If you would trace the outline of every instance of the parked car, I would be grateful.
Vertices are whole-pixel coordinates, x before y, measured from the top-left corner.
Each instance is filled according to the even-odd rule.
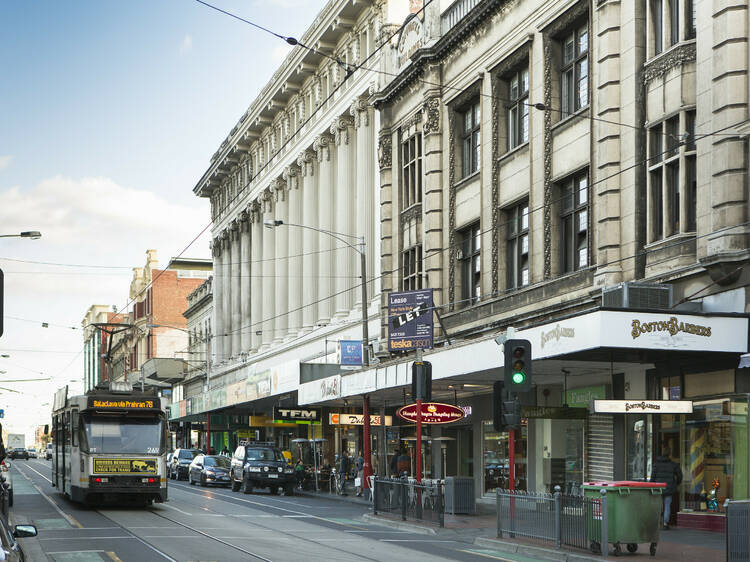
[[[280,449],[273,442],[249,442],[236,448],[231,463],[231,483],[232,491],[241,491],[247,494],[252,493],[254,488],[268,488],[271,492],[277,494],[283,489],[287,495],[293,495],[295,482],[294,467],[284,457]]]
[[[19,538],[32,537],[37,536],[37,528],[33,525],[19,525],[13,526],[9,525],[3,517],[0,517],[0,545],[4,552],[4,560],[11,562],[24,562],[26,559],[21,544],[15,539]]]
[[[13,507],[13,493],[12,478],[12,474],[10,470],[11,464],[3,459],[0,463],[0,477],[8,486],[8,503],[9,507]]]
[[[34,458],[34,459],[38,458],[37,456],[37,452],[36,448],[28,448],[28,458]]]
[[[187,479],[190,465],[195,457],[203,453],[203,451],[196,449],[180,449],[175,450],[172,455],[169,466],[169,478],[178,480]]]
[[[231,463],[230,459],[224,456],[216,455],[198,455],[193,460],[189,467],[188,480],[191,485],[199,482],[201,486],[214,485],[219,485],[230,486],[229,471],[231,467]]]
[[[46,447],[45,454],[45,459],[47,460],[51,460],[53,456],[53,445],[52,443],[48,443]]]
[[[26,448],[19,447],[12,449],[8,455],[9,459],[20,459],[29,460],[29,454]]]

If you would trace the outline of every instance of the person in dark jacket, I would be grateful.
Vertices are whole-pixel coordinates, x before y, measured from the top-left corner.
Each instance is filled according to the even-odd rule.
[[[671,513],[671,507],[673,496],[677,492],[677,487],[682,481],[683,475],[680,467],[678,463],[671,461],[668,452],[657,457],[652,468],[652,472],[651,481],[665,483],[667,487],[662,491],[663,503],[663,529],[668,530]]]

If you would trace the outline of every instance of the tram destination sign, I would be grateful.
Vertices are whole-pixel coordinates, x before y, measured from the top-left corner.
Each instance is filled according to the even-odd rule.
[[[388,345],[389,351],[408,351],[418,349],[431,349],[433,345],[433,289],[388,293]]]
[[[88,409],[107,410],[160,410],[160,405],[159,401],[153,398],[136,398],[130,397],[126,398],[120,397],[100,397],[88,396]]]

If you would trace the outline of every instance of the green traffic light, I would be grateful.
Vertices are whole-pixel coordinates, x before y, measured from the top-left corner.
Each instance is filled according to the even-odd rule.
[[[525,373],[521,372],[514,372],[512,376],[512,382],[515,384],[523,384],[525,380],[526,376]]]

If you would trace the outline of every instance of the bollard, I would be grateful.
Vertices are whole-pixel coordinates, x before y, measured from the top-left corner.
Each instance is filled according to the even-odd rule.
[[[400,483],[401,493],[402,518],[402,522],[407,520],[407,491],[406,480],[402,479]]]
[[[554,486],[554,524],[556,544],[556,548],[561,549],[561,489],[559,485]]]
[[[601,512],[601,553],[602,557],[606,558],[608,554],[608,546],[609,542],[608,537],[608,520],[607,497],[607,490],[604,488],[600,490],[601,496],[601,504],[600,508]]]
[[[437,495],[438,493],[437,507],[439,511],[439,526],[444,529],[444,508],[443,493],[442,484],[439,480],[437,483]]]

